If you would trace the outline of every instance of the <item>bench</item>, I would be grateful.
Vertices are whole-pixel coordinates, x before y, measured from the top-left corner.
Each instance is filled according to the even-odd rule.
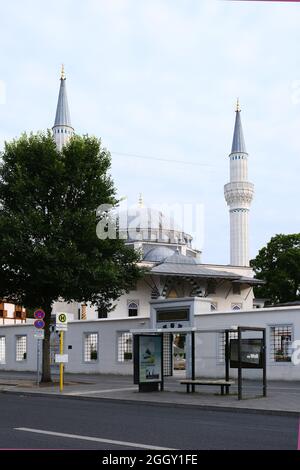
[[[187,380],[189,379],[180,381],[180,384],[182,384],[186,385],[187,389],[187,393],[190,393],[190,386],[192,390],[193,393],[195,390],[195,386],[198,385],[216,386],[220,386],[221,388],[221,395],[224,395],[224,388],[226,388],[226,394],[229,394],[229,387],[235,383],[234,381],[218,380],[203,380],[199,379],[193,380]]]

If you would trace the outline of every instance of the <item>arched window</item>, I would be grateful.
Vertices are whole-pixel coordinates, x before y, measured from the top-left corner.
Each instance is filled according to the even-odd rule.
[[[232,310],[237,311],[242,309],[242,304],[236,303],[237,304],[232,304]]]
[[[128,305],[128,315],[129,317],[133,317],[138,316],[138,303],[136,302],[130,302]]]

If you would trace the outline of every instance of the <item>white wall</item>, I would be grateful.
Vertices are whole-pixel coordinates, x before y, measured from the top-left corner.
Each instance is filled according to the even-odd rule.
[[[215,294],[211,294],[209,295],[212,301],[217,303],[218,311],[222,312],[231,310],[232,304],[242,304],[242,310],[249,310],[253,308],[253,299],[254,297],[253,292],[253,288],[250,286],[245,287],[241,286],[240,294],[233,294],[233,287],[231,282],[225,282],[218,286],[217,286]]]
[[[136,289],[129,292],[121,296],[115,303],[115,309],[108,314],[109,319],[128,318],[128,303],[130,302],[137,301],[139,305],[139,313],[138,317],[150,317],[150,307],[149,302],[151,299],[151,289],[147,283],[143,280],[139,280],[136,286]],[[87,318],[90,320],[94,320],[98,319],[97,311],[95,307],[88,305],[87,310]]]
[[[150,327],[149,317],[134,317],[130,318],[108,319],[92,321],[75,321],[70,323],[65,342],[65,352],[69,354],[69,363],[65,369],[70,372],[85,373],[97,373],[132,374],[133,370],[132,363],[119,363],[117,359],[117,334],[121,331],[128,331],[132,329],[146,329]],[[203,329],[224,329],[236,326],[248,326],[265,327],[267,331],[267,376],[269,380],[275,379],[280,380],[300,380],[300,365],[296,366],[291,363],[277,363],[273,361],[270,352],[270,327],[281,325],[293,325],[293,340],[300,340],[300,307],[282,307],[269,309],[256,309],[247,311],[231,312],[216,312],[195,314],[195,327]],[[36,371],[36,341],[34,337],[34,327],[30,325],[9,325],[0,327],[0,336],[6,336],[6,364],[0,364],[0,370]],[[207,377],[215,377],[224,376],[224,364],[218,363],[218,346],[219,342],[218,333],[208,334],[200,334],[196,333],[196,371],[198,376]],[[99,353],[97,362],[85,363],[83,359],[84,333],[99,333]],[[16,362],[16,335],[27,334],[27,359],[22,362]],[[243,375],[250,378],[262,373],[261,371],[246,370]],[[236,376],[235,371],[231,370],[231,375]],[[72,350],[66,349],[72,344]]]
[[[291,363],[282,363],[274,362],[271,353],[271,338],[270,331],[272,326],[285,325],[293,325],[293,340],[300,340],[300,307],[281,307],[277,308],[257,309],[247,311],[231,312],[213,312],[209,314],[202,314],[197,316],[195,320],[195,326],[202,329],[225,329],[234,326],[253,326],[266,328],[267,338],[267,375],[268,379],[288,380],[300,380],[300,365],[296,366]],[[218,334],[196,334],[196,375],[206,377],[213,377],[224,376],[224,364],[218,363],[218,355],[219,341]],[[262,371],[248,370],[244,370],[244,376],[250,378],[261,376]],[[232,378],[236,376],[236,371],[232,369],[231,373]]]
[[[116,303],[116,308],[108,314],[110,319],[119,318],[128,318],[128,303],[131,301],[138,301],[139,305],[139,316],[144,317],[149,317],[150,315],[151,288],[143,279],[137,283],[137,288],[135,290],[123,295]],[[217,303],[218,309],[220,311],[227,311],[231,310],[231,306],[236,303],[241,304],[243,309],[246,310],[253,308],[253,288],[248,286],[246,288],[242,286],[240,294],[233,294],[231,282],[225,281],[216,287],[216,293],[208,295],[210,296],[212,302]],[[97,319],[97,313],[94,307],[88,307],[87,314],[89,320]],[[155,280],[156,285],[162,290],[165,282],[164,278],[159,279],[158,275],[153,277]],[[185,291],[189,292],[193,289],[190,283],[185,284],[182,280],[182,286],[185,286]],[[207,312],[210,312],[210,304],[207,304]],[[66,311],[71,311],[66,305]],[[203,291],[205,288],[205,280],[203,286]]]
[[[28,371],[36,370],[37,358],[37,345],[36,341],[34,337],[34,326],[29,324],[24,324],[22,325],[6,325],[0,327],[0,337],[5,337],[6,349],[5,353],[6,359],[4,364],[0,363],[0,370]],[[25,361],[19,362],[16,361],[16,340],[18,335],[26,335],[27,339],[27,356]]]
[[[109,318],[124,318],[128,317],[128,301],[138,301],[139,305],[139,316],[144,317],[150,317],[150,307],[149,302],[151,299],[151,290],[148,284],[143,280],[137,282],[135,290],[131,291],[127,294],[124,294],[116,303],[116,308],[109,314]]]
[[[66,372],[81,373],[107,373],[128,375],[133,373],[133,367],[132,362],[118,362],[117,340],[119,332],[128,331],[131,329],[145,328],[149,328],[149,319],[138,318],[131,318],[124,320],[112,320],[108,319],[93,321],[88,321],[74,322],[70,323],[68,331],[66,334],[65,343],[66,347],[65,352],[69,354],[69,362],[66,367]],[[84,363],[84,337],[85,333],[98,333],[99,342],[98,359],[95,363]],[[72,350],[67,349],[69,345],[72,345]]]
[[[76,373],[103,373],[122,374],[129,375],[133,373],[133,367],[132,362],[118,362],[117,349],[117,341],[118,333],[122,331],[129,331],[130,329],[149,328],[149,319],[141,318],[131,318],[127,319],[112,320],[108,319],[92,321],[76,321],[69,323],[68,330],[65,334],[65,348],[64,352],[69,354],[69,362],[66,366],[66,371]],[[29,371],[36,371],[37,363],[37,341],[34,337],[34,332],[35,328],[31,325],[24,325],[22,326],[4,326],[0,327],[0,337],[6,337],[6,359],[5,364],[0,364],[0,370]],[[98,357],[97,361],[89,363],[84,362],[84,333],[98,333]],[[25,361],[20,362],[16,362],[16,335],[27,335],[27,357]],[[72,349],[67,348],[72,345]]]

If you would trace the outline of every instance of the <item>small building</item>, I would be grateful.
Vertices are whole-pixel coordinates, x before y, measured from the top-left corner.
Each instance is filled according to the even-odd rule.
[[[26,323],[26,310],[24,307],[17,305],[12,304],[4,301],[0,301],[0,326],[2,325],[15,324],[21,324]]]

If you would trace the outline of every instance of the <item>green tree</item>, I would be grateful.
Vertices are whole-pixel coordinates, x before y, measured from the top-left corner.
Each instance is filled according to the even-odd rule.
[[[50,321],[53,302],[63,299],[68,302],[89,302],[108,311],[112,308],[112,302],[134,285],[141,274],[137,265],[138,255],[120,239],[98,239],[96,233],[97,218],[96,210],[101,204],[117,205],[116,192],[109,172],[111,160],[110,155],[101,145],[101,141],[95,138],[75,136],[60,153],[57,148],[50,132],[46,134],[22,135],[20,139],[7,143],[1,155],[0,180],[0,297],[30,309],[41,308],[46,312],[45,339],[43,343],[43,367],[42,382],[51,381],[50,366]]]
[[[300,300],[300,233],[288,235],[279,234],[271,238],[270,242],[265,247],[260,250],[256,258],[250,262],[256,274],[256,278],[266,280],[266,285],[255,287],[255,296],[266,298],[273,304]]]

